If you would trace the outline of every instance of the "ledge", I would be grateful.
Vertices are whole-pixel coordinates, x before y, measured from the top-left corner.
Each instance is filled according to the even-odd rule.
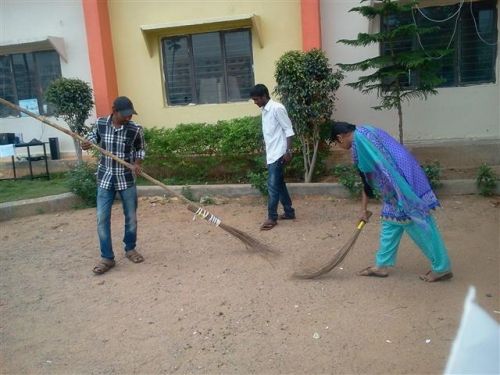
[[[18,53],[26,53],[40,51],[55,50],[64,61],[67,62],[67,56],[64,42],[64,38],[60,37],[51,36],[47,36],[47,38],[39,40],[26,41],[22,42],[0,45],[0,55],[4,55]]]
[[[19,201],[0,203],[0,222],[2,221],[45,213],[49,213],[71,209],[81,203],[81,199],[72,193],[63,194]],[[217,196],[222,196],[230,198],[242,196],[258,196],[261,194],[249,184],[221,184],[219,185],[189,185],[194,196],[199,199],[202,195]],[[288,189],[292,195],[300,196],[315,195],[325,195],[340,198],[348,198],[350,193],[341,185],[337,183],[287,183]],[[435,191],[439,197],[447,195],[464,195],[477,194],[477,189],[475,180],[441,180],[443,186]],[[138,196],[172,196],[170,193],[158,186],[138,186]],[[182,190],[183,186],[168,186],[174,191],[180,194]],[[496,190],[496,194],[500,195],[500,183]]]
[[[196,33],[217,31],[241,28],[251,28],[253,31],[261,48],[263,48],[263,42],[260,24],[260,17],[254,14],[238,15],[214,18],[183,21],[144,25],[140,26],[150,57],[154,55],[154,44],[159,36],[163,37],[179,35],[184,35]]]

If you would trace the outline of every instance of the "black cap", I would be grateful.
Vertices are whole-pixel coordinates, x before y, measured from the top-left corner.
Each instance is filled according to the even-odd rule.
[[[120,96],[115,99],[113,103],[113,107],[115,111],[119,112],[120,114],[121,115],[125,117],[129,116],[133,114],[134,114],[138,115],[133,106],[133,104],[129,98],[124,96]]]

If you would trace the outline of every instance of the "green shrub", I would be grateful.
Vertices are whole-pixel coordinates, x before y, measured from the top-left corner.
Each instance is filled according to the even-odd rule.
[[[92,89],[88,83],[76,78],[67,78],[63,77],[53,81],[49,84],[45,92],[45,98],[53,110],[56,117],[61,117],[68,125],[71,131],[83,136],[88,133],[89,128],[85,123],[91,113],[94,103],[92,97]],[[79,164],[83,162],[79,139],[73,139],[73,140]]]
[[[260,117],[245,117],[226,121],[220,121],[212,125],[202,123],[194,124],[182,124],[172,129],[159,128],[145,129],[145,136],[147,147],[147,155],[144,164],[147,171],[156,176],[178,184],[187,184],[213,182],[247,182],[247,172],[257,167],[258,159],[264,152],[263,146]]]
[[[170,184],[178,185],[212,183],[248,183],[261,178],[257,176],[263,172],[265,165],[265,154],[260,117],[246,117],[220,121],[213,125],[203,123],[185,124],[179,125],[175,128],[148,128],[144,129],[147,149],[144,167],[148,173]],[[304,173],[303,157],[299,143],[297,139],[294,143],[294,157],[285,170],[287,179],[294,181],[302,181]],[[314,173],[314,178],[324,175],[326,170],[324,162],[328,154],[328,148],[320,147]]]
[[[497,178],[494,172],[490,167],[485,164],[482,164],[479,169],[478,174],[476,179],[476,183],[479,190],[479,194],[485,196],[490,196],[494,195],[496,189],[497,183]]]
[[[193,192],[190,186],[183,186],[181,190],[181,192],[182,196],[183,196],[190,201],[195,202],[197,201],[196,197],[195,197]]]
[[[333,170],[333,174],[338,178],[340,183],[347,189],[352,197],[359,197],[363,188],[363,184],[358,172],[354,165],[342,165],[340,164],[335,166]]]
[[[96,167],[93,163],[82,162],[68,172],[67,176],[68,178],[68,185],[72,192],[79,196],[87,206],[92,207],[96,206],[97,187],[96,178]]]
[[[430,164],[422,165],[422,167],[427,177],[432,188],[434,189],[438,188],[442,186],[441,177],[441,167],[439,162],[437,161],[434,162]]]
[[[336,91],[339,87],[343,77],[340,72],[334,72],[326,54],[321,49],[313,49],[305,52],[297,51],[287,51],[277,60],[275,74],[276,83],[275,92],[287,110],[296,134],[295,138],[301,152],[302,157],[297,159],[303,163],[301,170],[305,182],[312,182],[315,175],[315,169],[321,144],[325,141],[326,137],[329,133],[330,121],[334,108]]]
[[[268,195],[268,189],[267,185],[268,171],[266,170],[261,170],[263,171],[255,172],[249,172],[248,175],[248,179],[252,187],[256,188],[261,194],[262,196],[267,197]]]

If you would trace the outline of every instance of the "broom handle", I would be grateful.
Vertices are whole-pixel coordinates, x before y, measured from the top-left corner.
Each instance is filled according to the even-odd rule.
[[[361,230],[368,221],[372,215],[373,213],[371,211],[367,211],[366,218],[366,220],[361,219],[358,224],[357,227],[358,230]]]
[[[50,121],[44,117],[36,114],[20,107],[0,97],[0,103],[5,105],[13,109],[24,113],[76,139],[82,142],[86,142],[88,140],[78,134],[71,131],[61,126]],[[140,175],[154,184],[159,186],[166,190],[189,205],[193,206],[192,202],[183,196],[179,194],[170,188],[166,185],[145,173],[141,171]],[[91,143],[91,147],[97,150],[101,153],[111,158],[121,164],[132,170],[135,169],[133,165],[119,158],[113,154],[108,151],[103,149],[96,145]]]

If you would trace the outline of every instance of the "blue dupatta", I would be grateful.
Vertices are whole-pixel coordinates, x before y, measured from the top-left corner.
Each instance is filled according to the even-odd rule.
[[[382,196],[383,206],[381,215],[384,220],[392,220],[401,222],[412,221],[427,228],[427,219],[431,210],[439,206],[439,202],[431,188],[427,178],[419,164],[409,151],[383,130],[369,126],[359,126],[354,133],[352,152],[354,161],[359,170],[364,174],[369,185]]]

